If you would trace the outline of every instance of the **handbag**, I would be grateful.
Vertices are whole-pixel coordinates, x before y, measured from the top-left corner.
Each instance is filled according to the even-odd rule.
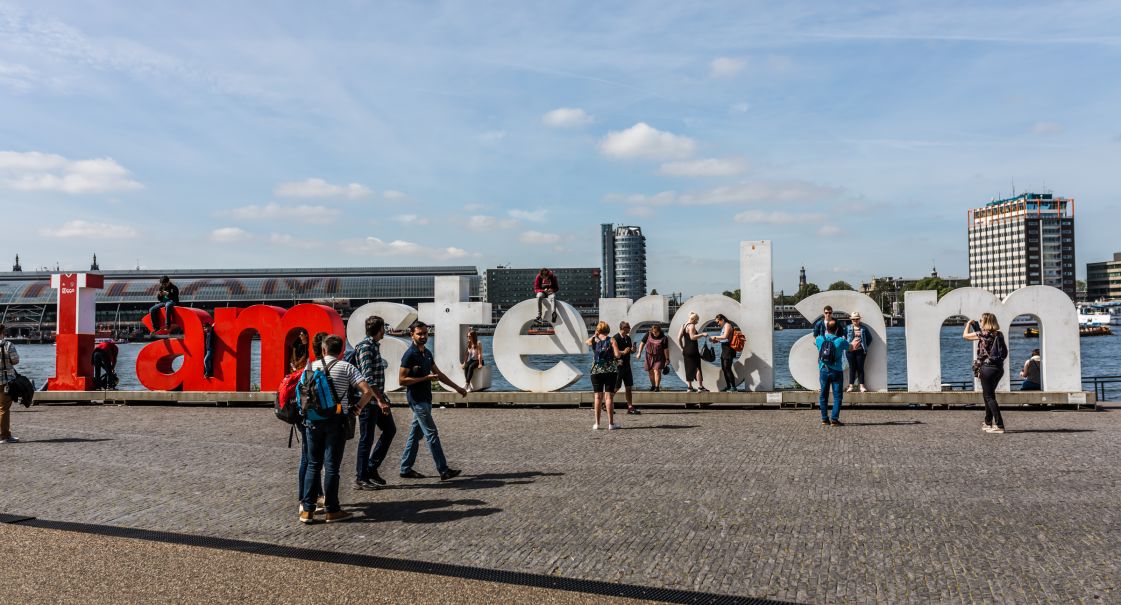
[[[3,392],[9,396],[13,403],[17,403],[26,407],[30,407],[33,403],[35,388],[31,380],[22,375],[16,370],[14,366],[8,363],[9,355],[8,347],[10,346],[5,340],[2,349],[0,349],[0,356],[3,362],[3,368],[10,371],[14,374],[13,378],[3,385]]]
[[[715,361],[716,357],[715,350],[706,342],[703,346],[700,353],[700,358],[705,361],[710,362]]]
[[[350,440],[355,438],[357,418],[355,413],[352,412],[345,415],[345,439]]]

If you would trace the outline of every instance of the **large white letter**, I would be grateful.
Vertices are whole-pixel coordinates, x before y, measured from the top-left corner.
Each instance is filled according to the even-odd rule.
[[[522,356],[539,355],[565,355],[586,353],[588,349],[584,342],[587,337],[584,321],[578,312],[568,303],[557,300],[558,322],[554,324],[554,335],[526,335],[525,330],[535,322],[537,312],[535,299],[519,302],[503,315],[496,327],[492,343],[494,362],[504,378],[515,388],[533,392],[549,392],[562,389],[578,380],[583,374],[563,360],[546,370],[539,370],[527,365]]]
[[[622,298],[599,298],[599,320],[608,323],[613,333],[617,332],[620,322],[627,321],[633,328],[641,324],[654,322],[663,323],[669,322],[669,301],[666,296],[658,295],[648,295],[632,303],[632,299]]]
[[[386,329],[407,329],[410,324],[417,319],[416,309],[406,305],[386,302],[372,302],[364,305],[355,310],[348,319],[347,328],[347,340],[353,346],[365,338],[365,321],[368,317],[376,315],[382,317],[386,323]],[[380,342],[380,351],[387,364],[385,372],[385,391],[393,391],[400,388],[399,377],[400,362],[405,352],[411,344],[411,340],[387,336]]]
[[[871,391],[887,390],[887,336],[886,327],[881,310],[874,300],[863,294],[851,291],[827,291],[810,296],[795,305],[797,309],[807,320],[814,321],[821,315],[820,310],[826,305],[832,306],[834,310],[848,313],[859,312],[870,333],[870,341],[867,345],[866,374],[866,386]],[[789,355],[789,367],[792,376],[797,383],[810,390],[820,389],[816,345],[812,333],[802,337],[793,345]],[[850,379],[847,373],[845,379]]]
[[[489,325],[491,321],[491,303],[469,302],[469,281],[467,277],[447,276],[435,277],[434,303],[419,303],[419,320],[435,326],[435,346],[434,355],[437,366],[448,375],[456,377],[461,376],[457,370],[460,366],[462,353],[466,346],[466,335],[469,325]],[[490,387],[490,373],[479,373],[472,385],[479,389]]]
[[[1044,389],[1048,391],[1081,392],[1081,362],[1077,312],[1070,298],[1061,290],[1048,286],[1035,285],[1022,288],[1011,293],[1002,301],[984,288],[963,288],[952,291],[939,301],[935,291],[912,291],[905,294],[908,391],[941,391],[941,328],[946,318],[959,315],[976,320],[984,312],[992,312],[1006,334],[1012,320],[1019,315],[1033,315],[1038,319],[1041,330],[1042,377]],[[1005,375],[998,388],[1002,391],[1009,390],[1009,359],[1005,360]]]

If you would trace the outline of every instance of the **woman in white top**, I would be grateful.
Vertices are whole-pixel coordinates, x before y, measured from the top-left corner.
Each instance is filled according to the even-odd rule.
[[[474,328],[470,328],[467,333],[467,344],[461,365],[465,373],[466,390],[469,392],[473,390],[472,379],[475,371],[483,366],[483,348],[478,338],[477,330]]]

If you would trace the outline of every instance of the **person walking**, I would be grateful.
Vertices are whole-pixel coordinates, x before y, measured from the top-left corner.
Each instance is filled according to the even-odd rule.
[[[835,320],[831,320],[825,324],[825,332],[820,336],[816,337],[815,342],[818,350],[820,391],[819,396],[819,405],[823,426],[844,426],[838,418],[843,396],[842,386],[844,381],[843,366],[844,353],[850,348],[850,343],[841,336],[841,328]],[[831,414],[827,408],[830,387],[833,393],[833,401]]]
[[[827,323],[833,319],[833,308],[829,305],[823,306],[823,316],[813,323],[813,336],[816,338],[827,333]]]
[[[1023,379],[1020,390],[1023,391],[1038,391],[1042,390],[1041,375],[1041,362],[1040,349],[1033,349],[1031,355],[1025,362],[1024,367],[1020,370],[1020,375]]]
[[[152,328],[157,335],[166,335],[170,333],[173,315],[173,308],[180,303],[178,286],[171,282],[169,276],[163,275],[160,280],[157,295],[157,303],[149,309]],[[160,309],[165,310],[163,328],[159,329],[160,321]]]
[[[704,334],[697,330],[697,325],[699,321],[699,314],[690,311],[687,321],[682,327],[678,335],[678,344],[682,350],[682,354],[687,388],[687,392],[708,392],[703,383],[703,373],[701,369],[701,358],[699,346],[697,341],[705,338]],[[694,379],[698,381],[698,388],[694,390],[693,383]]]
[[[660,392],[660,384],[663,373],[668,367],[668,357],[669,339],[663,332],[660,324],[654,323],[640,342],[638,353],[644,358],[644,367],[648,374],[651,386],[650,390],[654,392]]]
[[[117,345],[110,339],[99,341],[95,346],[92,355],[92,364],[95,372],[94,383],[97,389],[114,389],[118,382],[115,370],[119,349]]]
[[[378,316],[370,316],[365,321],[365,338],[356,345],[355,354],[359,371],[372,390],[375,405],[366,405],[358,415],[359,440],[357,446],[357,456],[355,488],[361,490],[375,489],[386,484],[378,471],[396,434],[395,422],[391,412],[390,401],[385,391],[385,369],[387,365],[380,352],[380,341],[385,337],[385,320]],[[374,444],[375,429],[381,430],[380,436]]]
[[[5,326],[0,323],[0,444],[17,444],[20,440],[11,433],[11,414],[10,410],[13,400],[8,391],[8,383],[16,378],[14,366],[19,364],[20,360],[18,351],[14,345],[5,338]]]
[[[861,393],[867,392],[866,384],[865,365],[867,354],[867,348],[870,343],[870,332],[866,325],[862,324],[862,318],[860,312],[853,312],[850,316],[851,323],[846,327],[845,338],[849,343],[850,347],[846,354],[849,367],[849,383],[846,391],[851,392],[858,386]]]
[[[556,275],[547,268],[542,268],[539,272],[534,281],[534,288],[537,301],[537,322],[542,321],[544,311],[543,306],[547,298],[551,311],[551,318],[550,323],[555,323],[558,317],[556,306],[556,294],[559,290],[559,282]]]
[[[483,367],[483,347],[478,337],[478,333],[476,329],[472,327],[467,331],[467,344],[463,356],[461,367],[464,371],[465,379],[465,387],[466,391],[470,392],[474,389],[472,385],[472,379],[477,369]]]
[[[623,320],[619,325],[619,332],[613,337],[615,348],[621,353],[617,363],[617,381],[614,387],[615,394],[620,388],[624,388],[628,415],[637,415],[641,413],[633,404],[633,386],[634,380],[631,365],[631,355],[634,351],[634,344],[630,335],[631,325]]]
[[[460,476],[462,471],[450,468],[447,463],[432,412],[432,382],[438,380],[453,389],[461,396],[466,396],[466,390],[455,383],[436,366],[432,353],[426,346],[429,332],[428,324],[415,320],[410,327],[412,344],[402,357],[399,376],[400,384],[406,388],[406,397],[413,414],[412,420],[400,462],[400,478],[420,479],[425,477],[413,469],[418,450],[418,441],[424,436],[442,482]]]
[[[585,341],[592,351],[591,383],[594,396],[594,406],[595,422],[592,429],[597,431],[600,427],[601,413],[601,404],[607,410],[608,430],[614,430],[620,428],[614,421],[613,393],[618,382],[618,366],[617,361],[621,356],[621,352],[618,348],[615,340],[610,337],[610,325],[603,321],[599,321],[593,336]]]
[[[997,386],[1004,374],[1004,363],[1007,357],[1007,345],[996,318],[992,313],[983,313],[979,321],[973,320],[967,322],[963,334],[965,340],[976,342],[976,357],[973,363],[974,375],[980,380],[986,412],[982,428],[985,432],[1001,434],[1005,432],[1005,426],[995,394]]]
[[[330,335],[323,342],[324,357],[309,364],[307,377],[316,370],[321,370],[327,374],[334,401],[342,406],[341,412],[327,419],[317,420],[307,417],[304,422],[307,453],[307,468],[303,483],[302,508],[299,521],[306,524],[314,521],[321,479],[326,514],[325,521],[329,523],[345,520],[350,517],[351,513],[341,510],[338,493],[339,487],[339,475],[346,442],[346,414],[360,413],[373,396],[373,392],[357,368],[341,359],[345,346],[343,339],[336,335]],[[351,410],[348,403],[348,393],[353,386],[362,392],[355,410]]]
[[[734,374],[733,365],[737,352],[731,347],[731,342],[734,332],[733,324],[722,314],[717,314],[714,319],[722,332],[717,336],[711,336],[710,341],[722,344],[720,358],[721,370],[726,386],[721,390],[727,392],[738,392],[738,380]]]

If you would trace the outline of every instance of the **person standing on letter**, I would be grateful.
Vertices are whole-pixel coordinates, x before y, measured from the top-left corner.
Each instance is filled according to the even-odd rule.
[[[849,369],[849,384],[846,390],[851,393],[857,385],[860,392],[867,392],[865,372],[864,368],[870,336],[869,329],[862,322],[861,313],[853,312],[850,316],[851,322],[846,328],[846,339],[850,344],[850,348],[846,353]]]
[[[399,376],[400,384],[407,389],[406,395],[413,417],[400,462],[400,478],[420,479],[425,477],[413,469],[419,446],[418,442],[422,436],[426,440],[441,480],[446,481],[460,475],[462,471],[450,468],[447,463],[432,412],[432,382],[438,380],[455,390],[461,397],[466,395],[465,389],[456,384],[436,366],[431,351],[426,347],[429,331],[428,325],[417,320],[409,327],[413,345],[402,356]]]

